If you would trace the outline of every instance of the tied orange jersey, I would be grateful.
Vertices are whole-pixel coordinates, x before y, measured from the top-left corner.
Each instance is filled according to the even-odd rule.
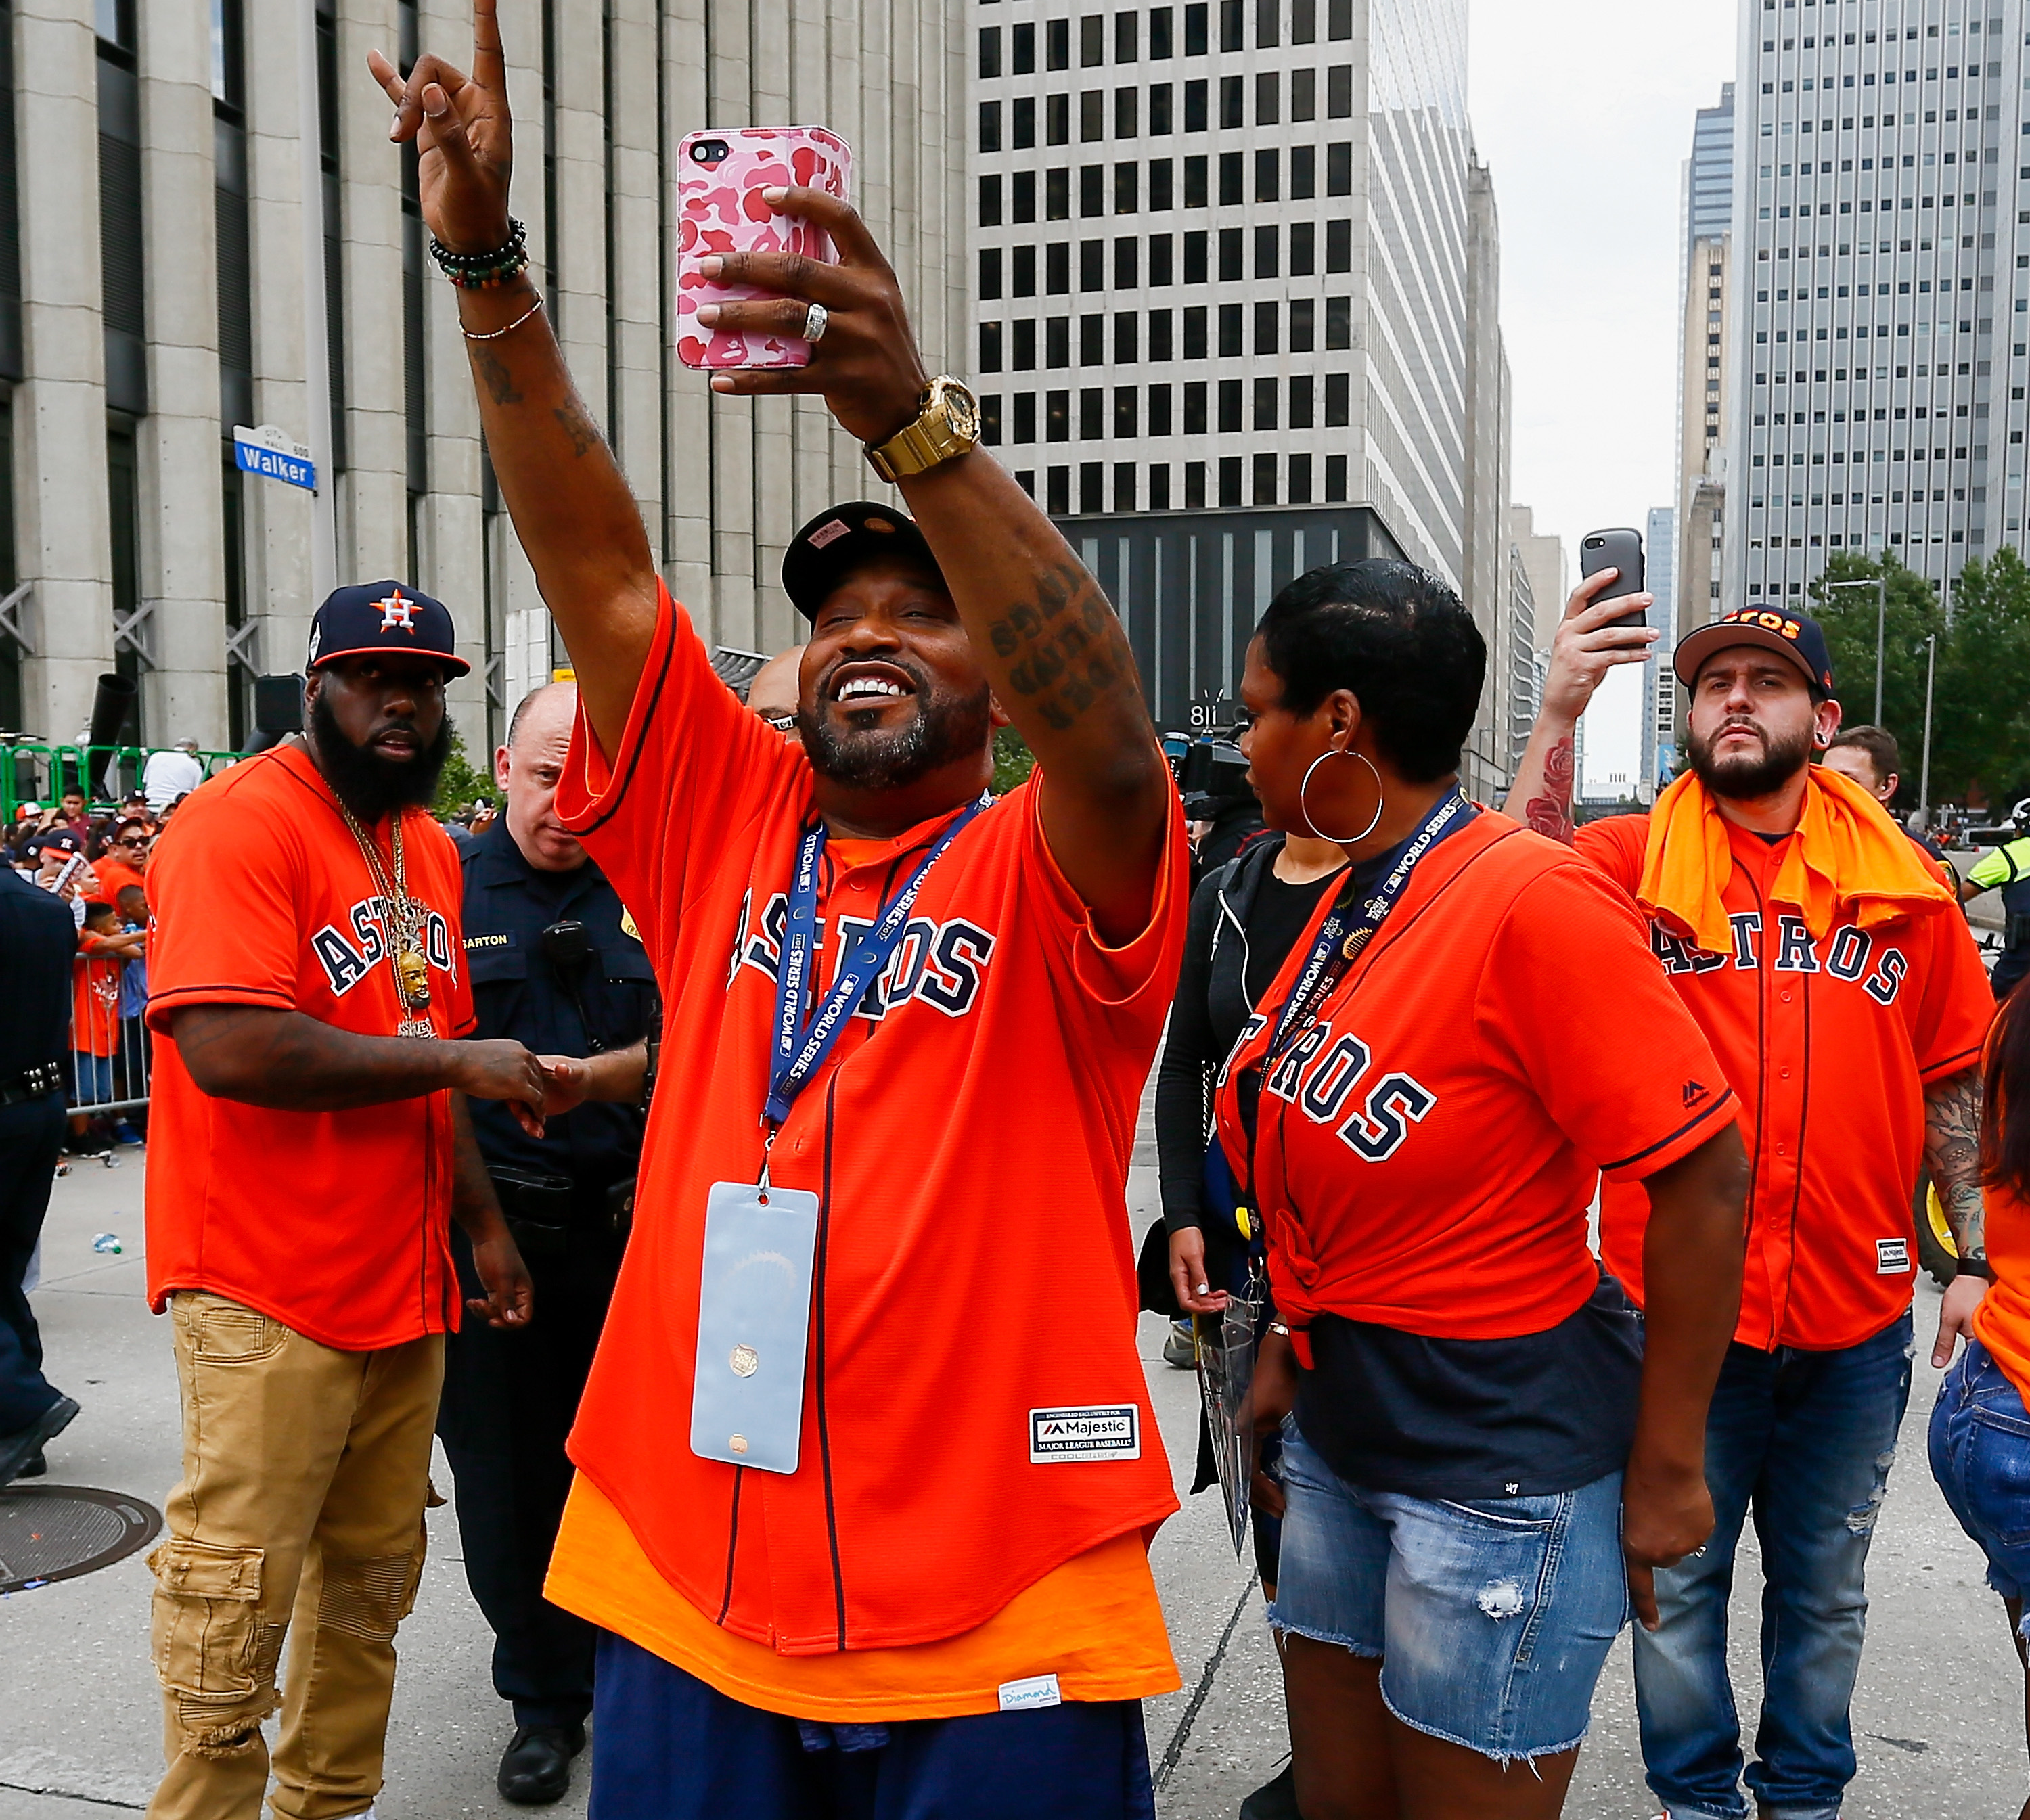
[[[1653,920],[1649,939],[1664,975],[1708,1037],[1739,1102],[1738,1116],[1751,1166],[1747,1254],[1738,1340],[1764,1351],[1784,1345],[1825,1350],[1854,1345],[1883,1329],[1909,1306],[1914,1269],[1911,1196],[1924,1157],[1924,1086],[1978,1065],[1994,1004],[1965,921],[1948,905],[1865,930],[1850,912],[1817,939],[1801,916],[1768,897],[1789,840],[1772,843],[1727,823],[1732,864],[1720,895],[1734,938],[1731,953],[1703,953]],[[1579,829],[1575,846],[1633,899],[1641,881],[1650,830],[1646,817],[1617,815]],[[1640,1301],[1645,1202],[1612,1183],[1603,1190],[1601,1230],[1606,1260]]]
[[[1392,910],[1322,1005],[1317,1020],[1262,1081],[1252,1156],[1252,1192],[1265,1219],[1277,1303],[1295,1331],[1325,1312],[1434,1339],[1489,1339],[1543,1332],[1575,1313],[1599,1283],[1587,1236],[1587,1209],[1600,1170],[1633,1184],[1703,1143],[1732,1116],[1731,1097],[1697,1028],[1656,976],[1638,917],[1567,851],[1485,811],[1418,862]],[[1223,1069],[1217,1105],[1222,1145],[1234,1159],[1249,1155],[1237,1092],[1243,1071],[1259,1066],[1330,906],[1321,904]]]
[[[580,721],[557,803],[630,907],[661,982],[667,1012],[631,1240],[570,1450],[661,1573],[697,1610],[738,1635],[794,1655],[925,1643],[974,1629],[1058,1565],[1114,1536],[1152,1526],[1177,1507],[1136,1348],[1136,1286],[1124,1192],[1139,1103],[1179,965],[1188,876],[1180,814],[1174,808],[1149,927],[1123,948],[1102,944],[1044,841],[1034,782],[998,800],[966,826],[928,874],[898,948],[778,1134],[768,1163],[773,1183],[815,1193],[821,1206],[800,1466],[786,1476],[700,1458],[688,1447],[707,1192],[716,1181],[754,1182],[761,1164],[779,962],[798,838],[814,817],[812,769],[802,750],[745,711],[715,676],[690,620],[665,596],[626,730],[609,763]],[[867,931],[950,818],[941,816],[891,841],[829,852],[818,980],[828,984],[845,946]],[[1037,1299],[1010,1344],[981,1345],[980,1320],[1015,1294]]]
[[[393,1038],[402,1013],[389,955],[388,928],[374,879],[325,782],[301,748],[285,745],[240,763],[202,786],[179,808],[151,860],[150,1027],[156,1032],[147,1205],[150,1301],[158,1313],[177,1289],[203,1288],[255,1307],[324,1346],[355,1351],[386,1348],[456,1326],[459,1298],[448,1246],[452,1183],[451,1106],[448,1091],[331,1113],[271,1109],[206,1095],[194,1082],[173,1041],[174,1013],[190,1005],[238,1005],[298,1012],[344,1031]],[[460,964],[461,872],[451,840],[426,813],[409,810],[403,822],[407,892],[422,906],[433,1026],[440,1036],[463,1035],[474,1023],[469,986]],[[376,831],[392,877],[385,823]]]

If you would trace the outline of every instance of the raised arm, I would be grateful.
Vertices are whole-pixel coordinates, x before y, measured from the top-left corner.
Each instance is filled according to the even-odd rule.
[[[1659,633],[1651,627],[1612,628],[1608,622],[1653,602],[1649,593],[1601,598],[1618,573],[1609,568],[1582,581],[1571,594],[1553,641],[1542,705],[1504,806],[1507,814],[1551,838],[1570,844],[1575,832],[1571,811],[1575,783],[1576,730],[1578,720],[1608,670],[1619,665],[1646,661]]]
[[[657,574],[635,500],[572,382],[527,273],[490,288],[460,288],[457,298],[489,455],[521,544],[574,663],[582,701],[594,733],[608,753],[617,750],[655,626]],[[397,108],[390,138],[418,143],[422,209],[431,232],[453,252],[487,252],[507,242],[512,132],[495,0],[474,0],[474,49],[470,76],[434,55],[418,58],[406,84],[381,53],[370,54],[368,66]]]

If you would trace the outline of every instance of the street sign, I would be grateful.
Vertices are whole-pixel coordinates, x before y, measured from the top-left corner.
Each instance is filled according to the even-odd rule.
[[[232,433],[237,469],[282,481],[315,492],[316,474],[310,448],[290,439],[281,429],[270,425],[252,428],[235,425]]]

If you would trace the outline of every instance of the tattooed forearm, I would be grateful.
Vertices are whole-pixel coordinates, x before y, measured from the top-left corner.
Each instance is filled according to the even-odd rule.
[[[1961,1255],[1984,1252],[1984,1208],[1980,1179],[1980,1130],[1983,1084],[1978,1068],[1935,1084],[1925,1091],[1926,1158],[1957,1250]]]
[[[523,394],[515,387],[506,363],[491,347],[475,344],[474,363],[477,373],[494,404],[504,406],[523,403]]]
[[[1525,803],[1523,819],[1528,826],[1548,838],[1570,845],[1575,834],[1571,809],[1575,778],[1575,739],[1569,734],[1553,742],[1545,754],[1543,790]]]
[[[1016,604],[989,627],[993,648],[1002,658],[1016,659],[1009,673],[1009,688],[1031,700],[1051,727],[1068,730],[1096,702],[1122,688],[1134,688],[1133,659],[1117,617],[1082,567],[1069,563],[1039,574],[1035,600]]]

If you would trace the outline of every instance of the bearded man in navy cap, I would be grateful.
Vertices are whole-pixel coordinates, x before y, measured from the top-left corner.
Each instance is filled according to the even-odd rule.
[[[203,784],[184,802],[151,858],[151,1024],[157,1036],[147,1204],[149,1299],[172,1317],[184,1417],[183,1477],[166,1502],[167,1538],[154,1552],[153,1659],[164,1690],[166,1771],[149,1812],[201,1820],[257,1820],[272,1766],[261,1722],[277,1705],[277,1657],[293,1629],[271,1803],[284,1820],[324,1820],[370,1811],[379,1788],[397,1626],[415,1598],[445,1336],[461,1313],[448,1223],[465,1231],[481,1290],[467,1316],[517,1328],[530,1316],[530,1281],[478,1152],[466,1098],[507,1101],[539,1130],[546,1095],[543,1067],[519,1042],[478,1041],[459,933],[460,870],[449,839],[426,811],[450,741],[444,684],[467,670],[442,604],[392,581],[337,590],[317,612],[309,648],[306,732]]]

